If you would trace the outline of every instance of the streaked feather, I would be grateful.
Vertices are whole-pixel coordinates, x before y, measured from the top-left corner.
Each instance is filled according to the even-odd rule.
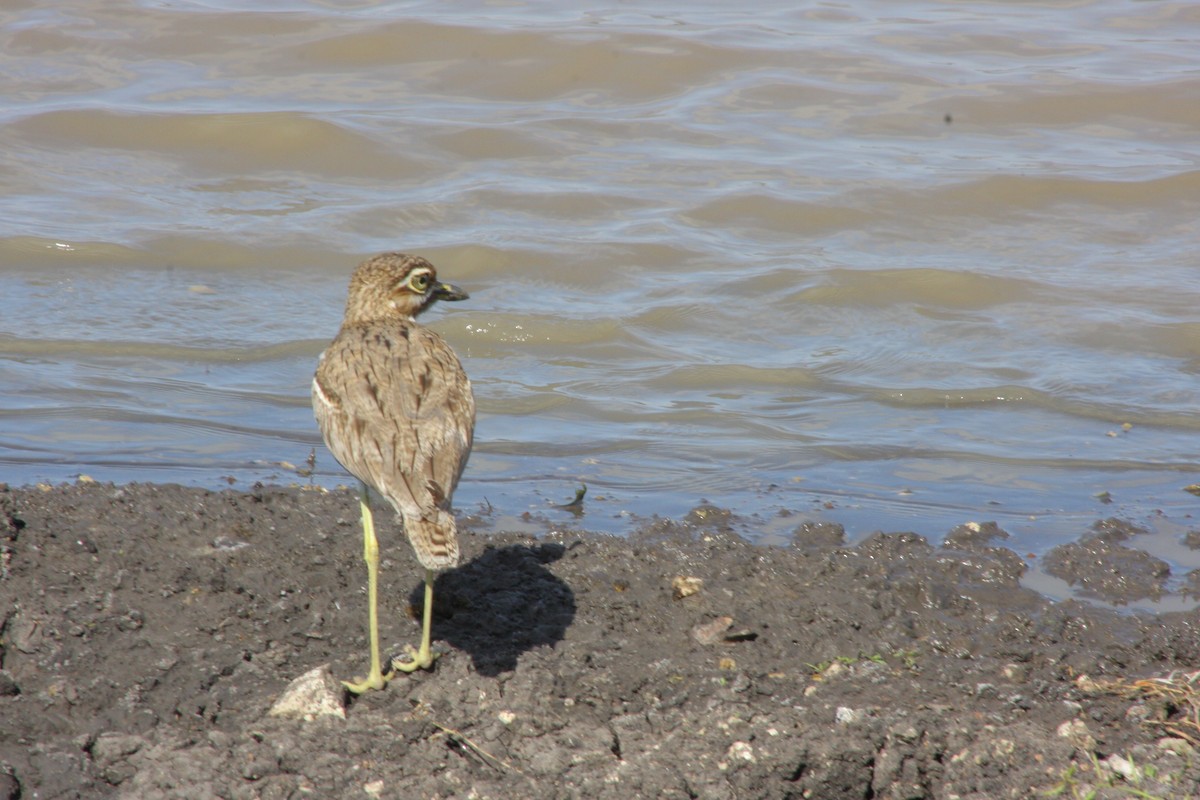
[[[386,257],[409,259],[390,273],[371,264],[384,256],[365,262],[352,280],[345,324],[320,358],[313,383],[313,409],[330,452],[350,473],[385,497],[402,517],[407,535],[422,565],[436,570],[457,564],[459,555],[454,518],[449,512],[452,496],[470,453],[476,409],[470,382],[452,348],[435,332],[421,326],[411,317],[424,307],[417,306],[407,314],[377,295],[388,292],[416,264],[430,266],[423,260],[386,253]],[[382,287],[373,295],[363,283],[364,271]],[[352,306],[356,299],[369,296],[375,310]]]

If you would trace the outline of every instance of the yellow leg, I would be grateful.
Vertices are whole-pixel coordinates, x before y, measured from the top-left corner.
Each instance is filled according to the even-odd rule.
[[[360,694],[370,689],[383,689],[395,674],[393,670],[386,674],[382,673],[378,629],[377,609],[379,549],[373,523],[373,517],[370,507],[367,487],[364,483],[361,487],[360,503],[364,541],[364,558],[368,573],[368,584],[370,663],[368,676],[363,680],[356,682],[343,681],[343,685],[352,693]]]
[[[426,568],[422,634],[421,644],[418,651],[408,647],[410,659],[405,661],[394,658],[391,665],[394,670],[410,673],[420,669],[430,669],[439,654],[433,653],[431,647],[434,571]]]

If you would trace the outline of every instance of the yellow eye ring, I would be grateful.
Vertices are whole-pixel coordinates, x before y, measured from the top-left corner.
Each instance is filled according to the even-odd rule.
[[[413,290],[419,293],[424,293],[428,288],[430,284],[430,277],[428,273],[420,272],[411,276],[408,282],[409,287]]]

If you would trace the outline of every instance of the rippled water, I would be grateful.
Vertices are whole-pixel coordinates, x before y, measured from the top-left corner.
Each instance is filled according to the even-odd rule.
[[[362,256],[389,248],[421,252],[473,297],[428,315],[463,356],[479,397],[478,444],[456,502],[465,511],[489,503],[502,519],[569,500],[579,480],[591,487],[587,527],[624,531],[631,515],[680,515],[703,498],[761,520],[754,529],[768,540],[811,518],[844,522],[852,534],[909,528],[934,536],[967,519],[995,518],[1038,553],[1113,513],[1163,532],[1154,549],[1181,567],[1200,565],[1176,540],[1200,508],[1183,487],[1200,479],[1200,6],[1190,2],[967,3],[891,2],[768,3],[737,11],[665,1],[594,8],[586,4],[274,3],[270,12],[237,10],[237,4],[82,0],[71,7],[20,3],[0,9],[0,64],[6,77],[0,116],[0,249],[0,481],[145,479],[205,484],[301,480],[278,463],[301,464],[315,445],[318,482],[333,485],[345,475],[320,445],[307,394],[314,358],[339,324],[347,276]]]

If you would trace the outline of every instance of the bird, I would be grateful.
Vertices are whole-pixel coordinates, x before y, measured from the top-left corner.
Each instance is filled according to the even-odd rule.
[[[470,453],[474,437],[475,403],[471,384],[456,353],[438,333],[417,323],[416,317],[436,302],[467,300],[466,291],[438,279],[435,267],[423,257],[390,251],[365,260],[351,276],[342,325],[319,358],[312,385],[312,407],[326,445],[339,463],[358,479],[364,555],[368,576],[369,671],[364,679],[342,683],[354,695],[385,687],[396,674],[431,668],[437,656],[431,649],[433,585],[437,571],[458,565],[460,554],[451,500]],[[407,647],[408,659],[392,658],[385,673],[380,658],[377,605],[379,550],[370,503],[372,489],[394,507],[424,572],[425,589],[420,648]]]

